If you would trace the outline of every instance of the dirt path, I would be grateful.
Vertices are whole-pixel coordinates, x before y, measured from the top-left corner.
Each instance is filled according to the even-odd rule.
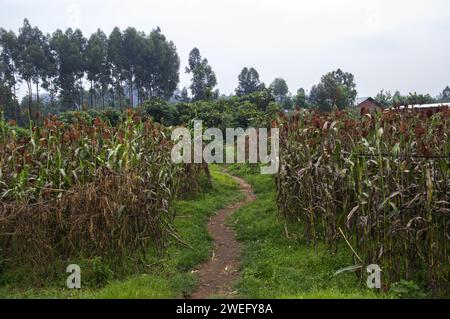
[[[208,229],[215,242],[215,246],[212,257],[208,262],[204,264],[196,271],[199,278],[199,287],[191,296],[192,299],[205,299],[218,296],[226,298],[233,298],[233,293],[232,286],[238,275],[239,262],[240,256],[240,246],[235,237],[234,232],[225,225],[227,218],[244,205],[256,199],[251,186],[242,179],[234,176],[229,175],[240,185],[241,191],[246,195],[244,200],[233,204],[219,211],[211,219],[208,224]]]

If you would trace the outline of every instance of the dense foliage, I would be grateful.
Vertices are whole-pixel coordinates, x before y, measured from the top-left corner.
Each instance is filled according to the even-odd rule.
[[[275,119],[277,114],[283,107],[276,103],[274,98],[270,91],[266,90],[262,90],[242,97],[233,97],[225,99],[220,99],[208,101],[200,101],[185,103],[170,104],[162,99],[153,99],[146,102],[138,109],[144,116],[148,116],[159,122],[163,123],[168,126],[184,125],[189,126],[192,124],[192,120],[202,120],[206,128],[207,127],[221,128],[224,132],[226,128],[239,127],[244,128],[251,127],[269,127],[271,120]]]
[[[126,258],[131,258],[147,251],[150,246],[162,251],[169,234],[175,235],[171,225],[174,215],[172,205],[174,198],[181,192],[180,181],[190,180],[189,193],[195,192],[202,166],[174,164],[171,159],[172,142],[168,137],[171,133],[160,124],[142,120],[136,113],[127,112],[113,128],[108,121],[85,113],[75,113],[63,118],[53,116],[46,119],[42,127],[35,127],[30,131],[20,130],[7,124],[4,120],[0,120],[0,250],[3,260],[7,260],[7,265],[30,264],[39,269],[54,269],[59,261],[80,257],[93,258],[99,256],[120,263]]]
[[[200,52],[198,48],[194,48],[189,55],[188,66],[185,73],[192,74],[192,78],[190,88],[192,95],[193,101],[208,100],[215,99],[219,96],[218,90],[213,90],[217,84],[217,80],[215,72],[213,71],[206,58],[202,58]]]
[[[265,84],[260,81],[259,74],[253,67],[250,68],[244,67],[238,77],[238,82],[239,82],[238,86],[235,91],[237,96],[243,96],[257,92],[265,89]]]
[[[343,109],[354,104],[357,95],[356,86],[353,74],[345,72],[338,68],[337,70],[326,74],[322,77],[320,83],[312,87],[309,97],[310,103],[317,106],[321,111],[331,111],[335,106],[339,109]]]
[[[11,97],[3,105],[16,119],[20,111],[16,99],[16,89],[18,84],[25,84],[27,91],[27,116],[33,119],[38,117],[40,110],[40,90],[44,90],[51,106],[59,110],[69,110],[110,106],[119,108],[136,105],[151,97],[170,98],[178,85],[180,61],[174,44],[166,39],[159,28],[147,34],[130,27],[123,31],[116,27],[109,36],[99,29],[87,39],[79,29],[56,30],[53,34],[45,34],[36,27],[32,27],[26,18],[17,36],[13,31],[0,30],[0,80],[2,89],[6,89]],[[33,108],[33,96],[36,96],[36,108]],[[55,106],[58,97],[59,107]],[[86,81],[90,86],[85,87]]]
[[[383,283],[385,288],[401,280],[413,280],[437,294],[449,290],[449,274],[450,178],[449,109],[444,108],[439,112],[401,112],[393,111],[357,118],[343,112],[324,114],[313,112],[298,113],[290,119],[281,120],[280,168],[278,178],[278,204],[280,213],[291,221],[300,221],[304,227],[304,237],[311,242],[323,241],[336,250],[338,242],[346,241],[354,252],[355,260],[363,269],[370,264],[379,264],[383,272]]]
[[[418,105],[438,103],[446,103],[450,102],[450,88],[446,87],[443,91],[437,98],[433,98],[430,94],[418,94],[417,92],[411,93],[405,96],[398,91],[393,94],[389,91],[382,90],[375,96],[375,100],[379,103],[384,107],[396,106],[411,105]]]

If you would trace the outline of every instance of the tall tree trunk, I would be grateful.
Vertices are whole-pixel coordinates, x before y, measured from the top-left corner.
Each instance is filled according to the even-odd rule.
[[[80,109],[83,110],[84,95],[82,83],[82,79],[80,77],[79,81],[80,89]]]
[[[140,104],[140,90],[138,87],[137,92],[137,106],[141,105]]]
[[[37,106],[37,110],[36,115],[37,113],[36,119],[38,123],[41,115],[40,112],[40,106],[39,89],[39,81],[37,81],[36,84],[36,96]]]
[[[133,108],[134,107],[133,102],[133,75],[131,75],[130,80],[129,95],[131,108]]]
[[[16,88],[15,74],[14,76],[13,74],[13,84],[14,82],[13,87],[13,97],[14,101],[17,101]]]
[[[11,103],[12,103],[11,107],[12,111],[12,115],[14,116],[14,120],[18,123],[18,118],[19,114],[18,110],[18,106],[16,102],[16,98],[15,93],[16,95],[16,89],[15,84],[12,84],[14,85],[9,87],[11,96]]]
[[[119,90],[118,95],[119,105],[119,109],[122,110],[122,96],[121,92],[122,88],[122,81],[119,81],[119,85],[118,90]]]
[[[13,70],[12,74],[13,80],[13,84],[11,88],[10,86],[10,91],[12,95],[12,100],[13,106],[12,104],[14,115],[14,116],[16,123],[18,123],[19,113],[19,107],[20,107],[17,102],[16,89],[16,82],[15,71]]]
[[[53,111],[55,108],[55,101],[54,103],[55,97],[55,91],[56,93],[55,84],[54,85],[53,80],[51,80],[50,83],[50,92],[51,106]]]
[[[112,106],[114,110],[116,106],[115,101],[116,95],[114,90],[113,87],[111,91],[112,99]]]
[[[27,81],[28,91],[28,113],[29,121],[31,121],[32,117],[32,86],[31,81]]]
[[[90,83],[91,81],[90,86],[90,107],[93,108],[93,82],[91,79]]]

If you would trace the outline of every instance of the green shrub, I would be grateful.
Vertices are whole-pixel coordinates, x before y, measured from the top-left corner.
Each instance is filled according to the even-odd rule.
[[[142,107],[139,110],[143,116],[147,118],[151,118],[155,121],[167,125],[173,125],[176,120],[176,108],[163,99],[157,98],[153,98],[153,99],[146,101]]]
[[[393,284],[391,289],[389,290],[397,297],[403,299],[423,299],[429,297],[415,282],[411,281],[401,280],[400,282]]]

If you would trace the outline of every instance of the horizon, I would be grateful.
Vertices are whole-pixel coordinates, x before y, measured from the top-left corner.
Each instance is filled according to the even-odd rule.
[[[293,95],[300,87],[308,91],[326,73],[339,68],[354,75],[359,97],[374,96],[383,89],[393,92],[428,94],[435,98],[450,82],[446,69],[450,70],[450,43],[443,41],[450,26],[450,2],[441,0],[425,2],[417,0],[411,1],[398,0],[393,4],[383,0],[373,4],[369,1],[345,0],[338,4],[329,0],[321,0],[312,4],[303,1],[299,3],[288,0],[278,2],[275,8],[270,0],[258,1],[252,0],[241,3],[234,0],[223,3],[216,1],[209,5],[199,8],[200,0],[185,1],[171,0],[163,3],[132,0],[125,4],[117,1],[63,1],[56,3],[47,0],[29,4],[24,1],[1,0],[0,4],[9,9],[0,12],[1,27],[17,32],[26,18],[45,33],[52,33],[57,29],[80,28],[86,38],[100,27],[108,35],[116,25],[123,30],[129,26],[148,33],[159,26],[164,35],[176,45],[181,64],[179,89],[189,85],[190,76],[184,72],[190,50],[197,46],[203,57],[207,58],[217,76],[220,94],[232,95],[238,83],[238,75],[243,67],[253,67],[259,72],[261,80],[268,85],[277,77],[285,78]],[[302,41],[294,41],[295,36],[301,37]],[[269,24],[263,22],[269,19],[275,23]],[[246,15],[252,9],[253,16]],[[25,95],[22,88],[19,95]]]

